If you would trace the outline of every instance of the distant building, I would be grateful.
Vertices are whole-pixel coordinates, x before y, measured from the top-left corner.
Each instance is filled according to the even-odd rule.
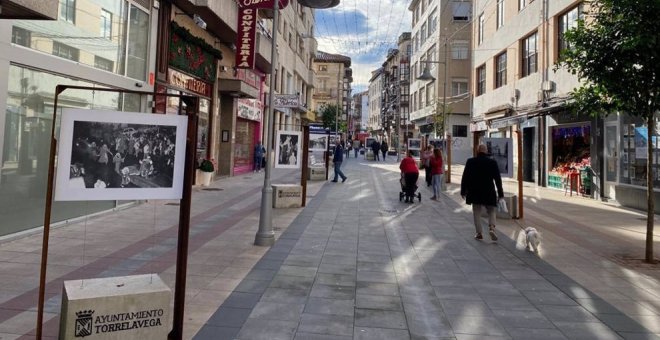
[[[367,130],[374,135],[380,134],[382,127],[381,117],[382,107],[382,94],[384,83],[384,70],[382,67],[372,71],[372,76],[369,81],[368,97],[369,99],[369,109],[367,126]]]
[[[351,58],[343,55],[329,53],[318,50],[313,59],[313,67],[315,74],[315,85],[314,92],[312,96],[312,109],[318,113],[324,105],[335,105],[340,108],[342,115],[347,113],[349,106],[352,79]],[[346,117],[339,117],[341,119]]]

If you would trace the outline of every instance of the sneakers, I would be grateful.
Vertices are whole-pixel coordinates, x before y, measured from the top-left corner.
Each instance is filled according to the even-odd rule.
[[[481,233],[477,233],[475,236],[475,239],[478,240],[482,240],[483,238],[482,234]]]
[[[492,241],[497,241],[498,239],[498,238],[495,232],[495,226],[490,226],[489,230],[489,234]]]
[[[345,177],[342,179],[342,183],[346,181],[347,179],[347,177]]]
[[[433,200],[437,200],[437,197],[435,196],[433,196],[429,199]]]
[[[335,183],[339,181],[335,180],[332,180],[331,182],[335,182]]]

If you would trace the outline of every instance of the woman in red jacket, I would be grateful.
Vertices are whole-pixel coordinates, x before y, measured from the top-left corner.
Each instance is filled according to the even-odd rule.
[[[419,176],[419,171],[417,167],[415,159],[413,158],[410,150],[408,150],[407,155],[401,162],[399,167],[403,175],[405,186],[406,199],[405,202],[413,202],[414,198],[415,192],[417,188],[416,184]]]
[[[433,195],[430,200],[437,200],[440,194],[443,176],[444,171],[443,166],[443,162],[441,150],[437,147],[433,152],[433,156],[429,158],[430,168],[430,172],[432,177],[432,181]]]

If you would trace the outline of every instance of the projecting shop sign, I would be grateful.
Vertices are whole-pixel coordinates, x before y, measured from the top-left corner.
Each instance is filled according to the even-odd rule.
[[[256,30],[257,24],[257,9],[262,8],[273,8],[274,0],[239,0],[238,31],[236,45],[236,67],[240,69],[253,69],[255,62]],[[279,0],[280,8],[285,8],[288,4],[289,0]]]
[[[273,100],[274,104],[273,105],[274,107],[287,108],[295,108],[300,107],[300,103],[299,96],[294,94],[295,95],[274,95]]]

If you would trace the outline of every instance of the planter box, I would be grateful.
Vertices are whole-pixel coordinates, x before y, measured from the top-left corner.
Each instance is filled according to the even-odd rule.
[[[207,172],[199,170],[196,170],[195,185],[202,186],[210,186],[214,176],[214,172]]]

